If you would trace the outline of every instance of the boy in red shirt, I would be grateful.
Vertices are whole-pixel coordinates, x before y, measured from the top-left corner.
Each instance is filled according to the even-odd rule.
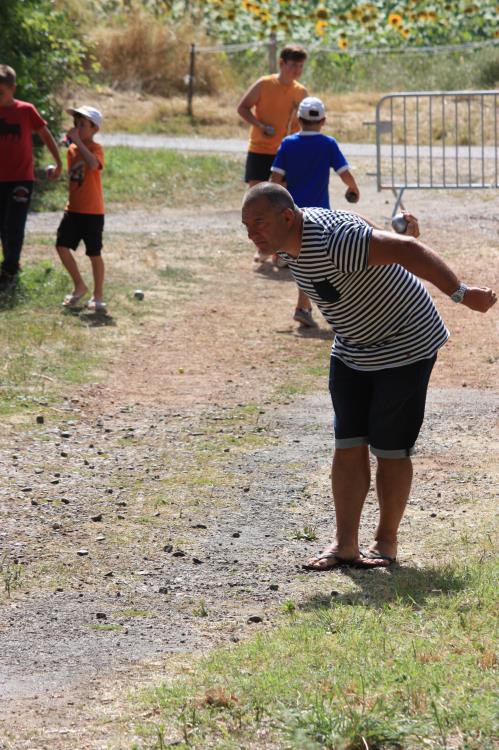
[[[56,248],[62,262],[74,282],[73,292],[64,297],[63,306],[72,307],[89,291],[82,278],[74,257],[71,251],[75,251],[82,239],[85,245],[87,255],[91,262],[94,285],[93,295],[86,306],[89,310],[105,311],[106,305],[103,298],[104,264],[101,255],[104,220],[104,202],[101,181],[101,172],[104,166],[104,153],[101,145],[93,140],[103,120],[102,114],[95,108],[86,105],[76,109],[67,109],[68,113],[73,116],[74,127],[68,131],[67,138],[70,142],[67,155],[69,178],[69,199],[62,219],[57,232]]]
[[[53,157],[56,164],[55,168],[47,171],[49,179],[57,179],[61,173],[62,165],[57,145],[44,120],[32,104],[14,98],[16,87],[16,73],[10,66],[1,64],[0,69],[0,232],[3,257],[0,272],[0,291],[7,289],[13,284],[20,269],[19,262],[23,244],[25,227],[33,188],[34,176],[32,133],[36,132]]]

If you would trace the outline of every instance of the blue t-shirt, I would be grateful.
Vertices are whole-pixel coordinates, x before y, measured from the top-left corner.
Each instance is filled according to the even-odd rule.
[[[285,177],[288,189],[298,207],[315,207],[330,208],[328,189],[330,171],[331,167],[338,174],[350,168],[335,139],[316,131],[302,131],[283,139],[275,158],[271,169]]]

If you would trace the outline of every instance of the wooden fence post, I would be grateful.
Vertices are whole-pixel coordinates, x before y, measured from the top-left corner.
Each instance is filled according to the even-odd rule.
[[[269,73],[277,73],[277,40],[275,32],[271,32],[269,39],[268,53]]]
[[[192,103],[194,91],[194,84],[195,62],[196,51],[194,42],[190,47],[190,56],[189,73],[186,77],[187,81],[187,113],[189,117],[192,117],[193,115]]]

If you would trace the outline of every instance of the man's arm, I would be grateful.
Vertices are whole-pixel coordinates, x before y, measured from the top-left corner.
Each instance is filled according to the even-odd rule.
[[[445,294],[450,296],[457,290],[461,283],[458,277],[439,255],[430,248],[412,237],[406,237],[374,229],[370,240],[368,266],[375,266],[389,264],[399,264],[415,275],[433,284]],[[462,303],[471,309],[485,313],[497,300],[496,293],[489,288],[467,287]]]
[[[48,175],[50,179],[56,180],[62,172],[62,163],[57,144],[50,131],[45,125],[41,130],[36,131],[43,143],[51,153],[56,163],[55,169]]]
[[[271,182],[279,184],[285,187],[286,187],[286,181],[285,176],[282,172],[272,171],[269,180]]]
[[[248,89],[238,104],[237,111],[241,118],[251,125],[252,125],[260,129],[264,134],[273,135],[273,127],[258,120],[251,110],[258,102],[260,98],[261,86],[261,79],[260,79]],[[272,132],[266,132],[266,128],[271,128]]]
[[[298,105],[294,106],[290,115],[286,128],[286,134],[291,135],[301,130],[301,126],[297,114],[299,106],[299,102]],[[304,98],[308,97],[308,90],[305,88],[303,88],[303,95],[300,101]]]

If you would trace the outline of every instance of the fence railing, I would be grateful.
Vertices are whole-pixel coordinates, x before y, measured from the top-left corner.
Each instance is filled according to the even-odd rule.
[[[481,91],[395,92],[382,97],[376,107],[376,143],[377,161],[376,174],[378,191],[391,188],[396,198],[393,214],[402,204],[402,197],[405,189],[479,189],[499,187],[499,137],[498,90]]]
[[[310,57],[333,53],[345,58],[382,57],[402,55],[424,55],[451,52],[477,50],[499,46],[499,38],[449,45],[423,46],[377,47],[355,48],[341,49],[336,46],[331,46],[318,42],[313,43],[295,40],[306,48]],[[277,73],[277,53],[279,46],[284,44],[273,31],[267,39],[257,40],[250,42],[235,42],[228,44],[203,45],[191,44],[189,53],[188,70],[184,77],[187,93],[187,112],[191,117],[193,113],[193,98],[195,94],[195,72],[197,56],[207,54],[223,54],[229,56],[245,51],[261,49],[267,57],[266,69],[268,73]]]

